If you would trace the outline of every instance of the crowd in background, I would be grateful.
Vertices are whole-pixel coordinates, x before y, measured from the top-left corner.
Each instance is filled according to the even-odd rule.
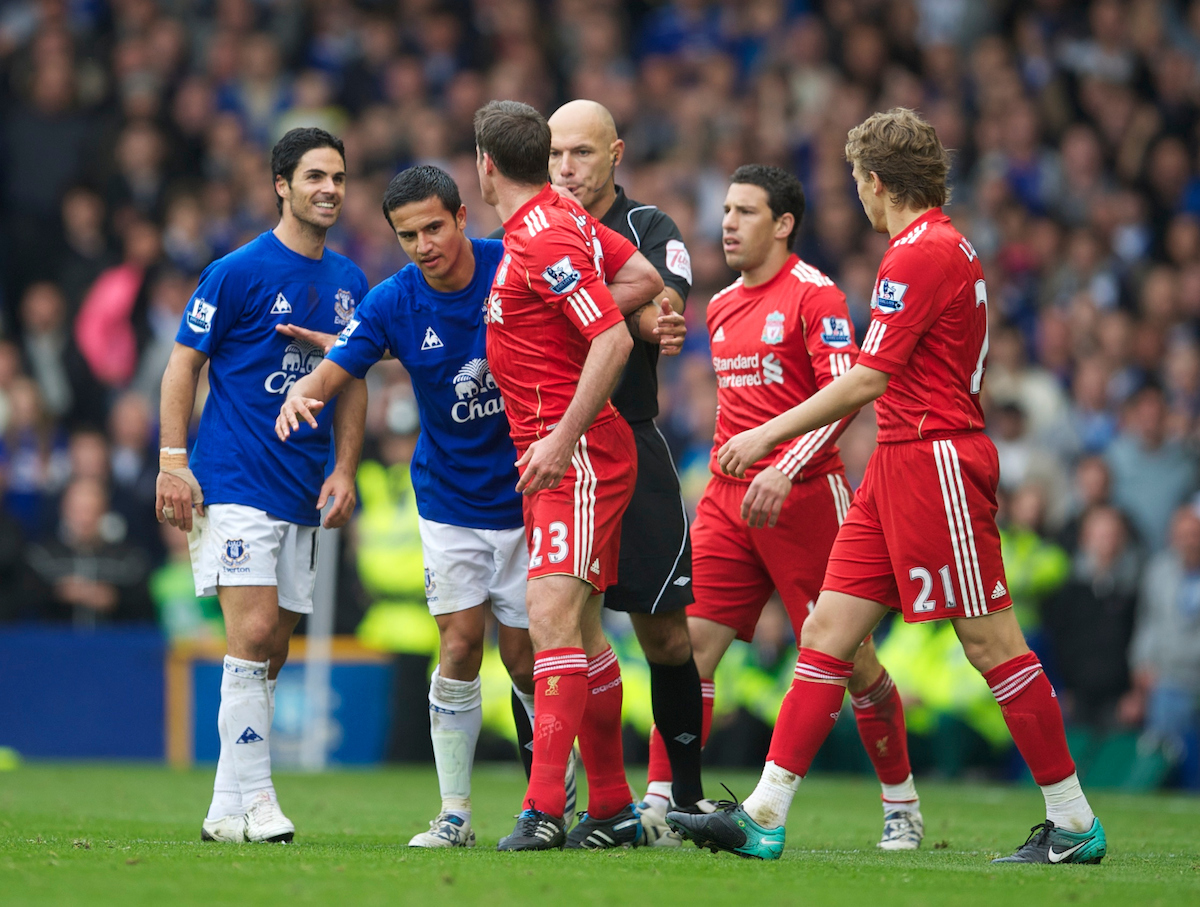
[[[796,251],[838,281],[861,337],[885,238],[868,231],[842,153],[847,130],[875,110],[900,105],[921,110],[953,152],[951,217],[983,259],[991,328],[986,390],[990,433],[999,447],[1006,564],[1022,624],[1056,676],[1069,716],[1086,726],[1147,726],[1173,741],[1194,718],[1200,689],[1200,463],[1200,2],[1196,0],[774,0],[643,2],[625,0],[11,0],[0,2],[0,436],[0,617],[93,623],[159,619],[172,637],[221,632],[214,604],[189,602],[186,543],[153,519],[158,384],[184,308],[203,266],[277,223],[267,151],[289,127],[319,124],[344,138],[350,180],[343,215],[328,240],[378,282],[406,262],[378,207],[387,180],[409,164],[438,163],[460,182],[473,236],[498,226],[476,187],[471,115],[490,98],[522,99],[547,113],[569,98],[592,98],[610,108],[628,148],[617,177],[632,197],[667,211],[688,241],[695,276],[684,355],[661,364],[661,426],[676,453],[691,502],[706,480],[716,396],[703,319],[708,298],[732,280],[719,244],[726,178],[741,162],[777,163],[802,178],[809,203]],[[378,459],[391,434],[411,432],[411,397],[397,366],[373,375],[367,456]],[[852,482],[859,480],[875,441],[872,413],[862,412],[840,443]]]

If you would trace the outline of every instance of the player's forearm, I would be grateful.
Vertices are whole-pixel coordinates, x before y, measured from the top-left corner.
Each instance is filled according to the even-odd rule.
[[[356,473],[359,463],[364,435],[368,395],[365,381],[361,379],[351,379],[340,391],[339,401],[334,415],[333,426],[335,446],[335,463],[334,470],[353,477]]]
[[[349,372],[330,360],[324,359],[318,364],[317,368],[297,381],[288,391],[287,397],[302,396],[327,402],[340,393],[355,379]]]
[[[206,357],[178,343],[172,352],[161,383],[160,420],[160,442],[162,447],[185,448],[187,444],[188,430],[195,404],[195,399],[199,375]]]
[[[633,341],[623,324],[617,324],[598,335],[592,342],[582,370],[576,391],[566,411],[554,431],[563,435],[573,446],[592,422],[615,388],[633,345]]]
[[[636,252],[614,276],[608,287],[618,308],[623,316],[628,316],[654,300],[664,290],[664,283],[657,270],[640,252]]]
[[[780,444],[843,418],[878,398],[886,391],[890,375],[884,372],[857,364],[847,372],[798,405],[766,422],[763,427],[774,444]]]

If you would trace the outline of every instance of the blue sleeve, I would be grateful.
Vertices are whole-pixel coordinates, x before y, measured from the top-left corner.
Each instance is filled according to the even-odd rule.
[[[248,289],[241,280],[219,261],[205,269],[186,309],[176,338],[177,342],[195,349],[211,357],[223,337],[242,314],[248,293]]]
[[[386,328],[387,298],[377,287],[360,304],[352,317],[336,340],[327,358],[357,378],[363,378],[371,367],[382,358],[388,347]]]

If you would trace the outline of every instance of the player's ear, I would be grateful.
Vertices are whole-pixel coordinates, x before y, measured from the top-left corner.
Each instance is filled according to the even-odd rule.
[[[874,194],[878,196],[883,195],[885,191],[885,187],[877,172],[871,170],[869,174],[871,178]]]
[[[618,166],[623,158],[625,147],[624,141],[618,138],[614,141],[610,147],[612,167]]]
[[[774,233],[775,239],[782,239],[786,240],[791,234],[795,226],[795,216],[790,212],[785,212],[777,219]]]
[[[456,226],[461,231],[465,231],[467,219],[467,209],[465,204],[461,204],[455,215]]]

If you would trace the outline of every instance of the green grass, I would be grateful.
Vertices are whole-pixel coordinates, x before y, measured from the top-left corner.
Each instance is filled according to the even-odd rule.
[[[992,867],[988,858],[1015,848],[1043,812],[1036,788],[931,783],[920,784],[927,831],[925,846],[917,854],[883,855],[872,848],[882,826],[876,785],[867,779],[813,778],[803,783],[788,825],[788,846],[782,861],[767,864],[685,848],[589,853],[498,854],[493,844],[510,829],[525,784],[517,767],[485,766],[476,770],[474,806],[479,848],[451,853],[410,850],[402,845],[437,811],[436,778],[428,768],[276,776],[281,801],[299,829],[294,845],[201,845],[197,836],[211,788],[211,771],[177,772],[158,767],[50,764],[0,772],[0,905],[101,905],[332,904],[342,907],[410,903],[460,905],[708,904],[903,905],[1200,904],[1200,799],[1174,796],[1143,797],[1098,792],[1092,799],[1107,828],[1111,854],[1100,867]],[[724,780],[740,795],[750,792],[753,774],[710,770],[709,784]]]

